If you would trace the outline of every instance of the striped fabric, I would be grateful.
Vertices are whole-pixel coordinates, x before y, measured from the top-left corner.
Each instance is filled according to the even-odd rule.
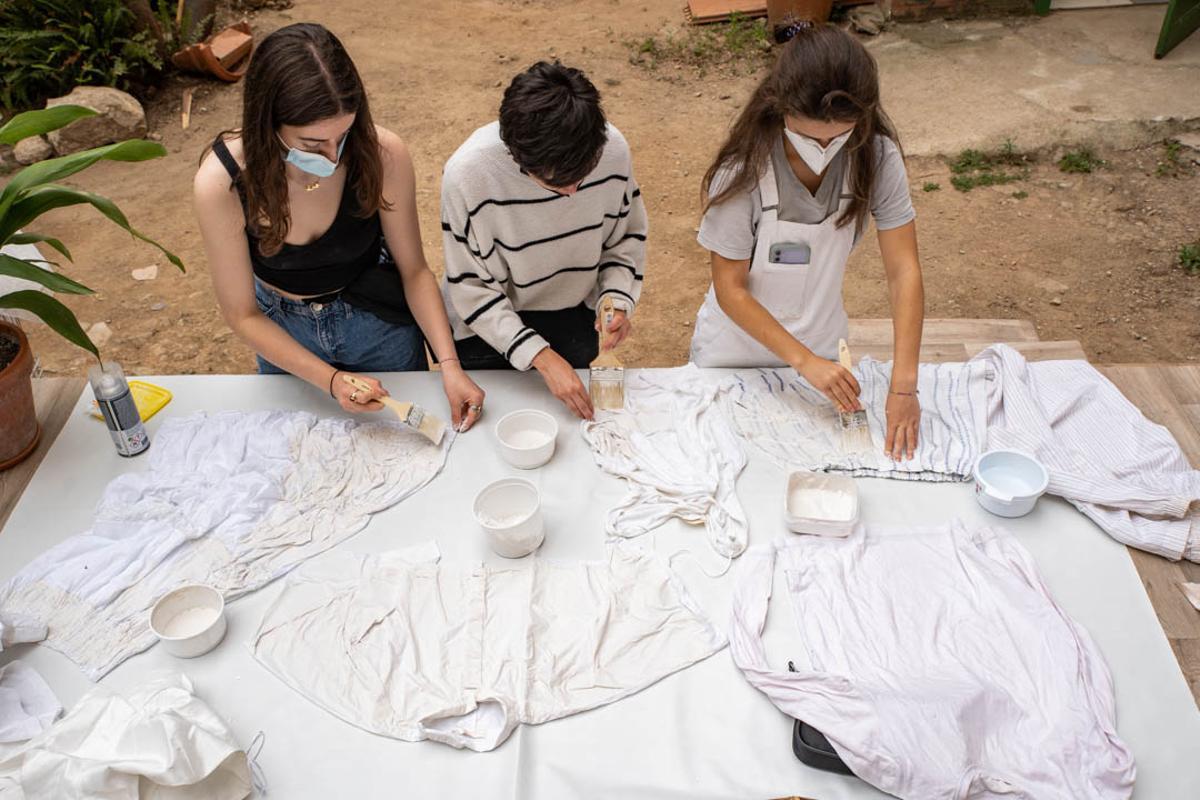
[[[836,472],[857,476],[929,481],[961,481],[970,479],[973,464],[985,439],[988,384],[986,367],[982,363],[921,364],[917,378],[922,410],[918,447],[911,461],[894,462],[884,454],[886,423],[884,413],[892,365],[864,357],[855,370],[862,389],[861,399],[867,412],[872,443],[870,452],[844,453],[837,413],[826,397],[789,369],[761,369],[738,371],[727,382],[724,403],[737,431],[784,468]]]
[[[541,187],[519,169],[500,138],[498,122],[478,129],[446,163],[442,189],[442,223],[445,265],[443,289],[455,339],[460,340],[477,335],[519,369],[528,369],[533,357],[548,344],[543,337],[523,323],[517,312],[564,310],[585,304],[594,309],[602,296],[611,296],[615,306],[631,313],[641,293],[647,221],[640,190],[634,178],[628,144],[616,128],[609,125],[607,142],[598,164],[573,196],[562,196]]]
[[[1200,563],[1200,471],[1193,469],[1168,430],[1149,421],[1112,383],[1087,362],[1078,360],[1029,363],[1014,349],[997,344],[981,353],[972,362],[985,363],[996,377],[996,386],[989,399],[988,446],[1021,449],[1038,457],[1050,470],[1049,492],[1064,497],[1119,542],[1175,560],[1183,558]]]
[[[789,370],[760,369],[737,372],[726,382],[725,405],[736,430],[783,467],[912,480],[969,480],[976,457],[987,449],[1008,448],[1029,452],[1045,464],[1050,474],[1048,492],[1067,499],[1115,540],[1172,559],[1200,562],[1200,471],[1193,469],[1168,430],[1151,422],[1109,381],[1085,360],[1030,362],[1006,345],[993,345],[967,363],[921,364],[918,380],[922,410],[920,442],[913,461],[893,463],[883,455],[884,412],[891,365],[864,358],[855,370],[869,418],[873,452],[850,456],[841,451],[836,412],[826,398]]]

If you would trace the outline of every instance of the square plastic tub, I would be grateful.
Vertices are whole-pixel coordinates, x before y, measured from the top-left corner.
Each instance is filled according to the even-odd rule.
[[[797,533],[837,537],[846,537],[852,530],[859,519],[859,502],[856,484],[851,477],[816,472],[794,471],[789,474],[785,499],[785,522],[790,530]]]

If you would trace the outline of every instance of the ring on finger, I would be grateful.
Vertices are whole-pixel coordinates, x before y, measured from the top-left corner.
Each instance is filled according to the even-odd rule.
[[[357,388],[350,393],[349,398],[350,402],[357,403],[358,392]]]
[[[468,407],[469,412],[473,412],[477,414],[482,411],[482,404],[469,404]]]

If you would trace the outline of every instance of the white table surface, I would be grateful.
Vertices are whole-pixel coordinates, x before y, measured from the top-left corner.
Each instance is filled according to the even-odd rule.
[[[157,647],[124,663],[102,681],[113,690],[129,690],[160,669],[182,670],[246,747],[260,729],[267,738],[261,759],[273,797],[300,800],[308,798],[573,798],[577,797],[736,798],[795,795],[824,799],[885,797],[857,779],[814,771],[797,762],[790,750],[790,721],[743,680],[726,650],[618,703],[539,726],[521,727],[495,752],[477,754],[430,742],[406,743],[369,734],[332,717],[275,679],[252,659],[246,643],[279,582],[230,604],[228,637],[216,650],[196,660],[176,660]],[[1139,767],[1135,798],[1195,800],[1200,794],[1200,715],[1126,551],[1065,502],[1047,496],[1028,518],[1002,522],[976,506],[970,484],[930,484],[866,479],[859,482],[865,522],[939,524],[957,516],[978,524],[1004,524],[1032,552],[1056,600],[1093,635],[1115,678],[1119,732],[1133,750]],[[373,519],[367,529],[341,545],[355,552],[379,552],[433,538],[447,561],[493,560],[469,510],[476,490],[497,477],[520,474],[541,485],[548,536],[538,555],[556,558],[596,558],[603,552],[603,516],[624,492],[620,482],[597,469],[573,419],[543,388],[537,374],[481,373],[488,411],[476,430],[456,440],[443,473],[416,495]],[[91,393],[86,390],[0,535],[0,580],[5,580],[44,549],[86,528],[106,482],[121,472],[144,469],[147,461],[118,457],[102,424],[84,415]],[[201,411],[293,408],[325,415],[341,414],[328,397],[288,376],[169,376],[145,378],[171,390],[176,398],[147,425],[152,437],[165,418]],[[521,407],[543,408],[560,421],[556,455],[547,466],[525,474],[506,465],[494,451],[492,426],[505,412]],[[784,474],[749,445],[750,462],[737,488],[751,518],[751,545],[787,535],[781,516]],[[0,654],[0,664],[20,657],[42,673],[67,708],[91,686],[71,661],[45,647],[22,646]],[[675,561],[685,581],[722,630],[727,627],[730,593],[739,568],[719,580],[705,578],[688,558]],[[766,633],[768,657],[781,665],[801,655],[788,604],[780,594],[771,609]],[[712,572],[723,564],[708,549],[703,532],[674,521],[642,539],[664,554],[689,545]],[[447,415],[436,375],[392,374],[381,377],[394,397],[415,400],[441,416]]]

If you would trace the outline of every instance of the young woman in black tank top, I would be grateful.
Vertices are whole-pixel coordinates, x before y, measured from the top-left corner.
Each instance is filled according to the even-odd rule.
[[[221,135],[203,159],[195,180],[195,206],[219,304],[231,329],[257,352],[260,372],[289,372],[330,393],[348,411],[378,410],[387,391],[370,375],[357,374],[372,390],[356,391],[338,373],[427,369],[425,342],[443,367],[441,373],[454,427],[470,427],[482,409],[484,393],[460,367],[438,284],[424,259],[417,216],[413,165],[405,144],[391,132],[373,125],[362,81],[343,46],[327,29],[315,24],[293,24],[271,34],[257,48],[244,81],[243,127]]]

